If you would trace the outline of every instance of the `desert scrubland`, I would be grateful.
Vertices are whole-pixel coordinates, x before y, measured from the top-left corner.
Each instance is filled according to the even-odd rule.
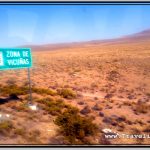
[[[1,113],[10,114],[10,119],[0,122],[0,144],[84,144],[88,145],[123,144],[150,144],[150,138],[106,138],[105,135],[104,129],[111,129],[110,135],[124,134],[133,135],[150,135],[150,51],[149,38],[136,38],[132,37],[119,40],[104,42],[88,42],[83,44],[81,43],[76,46],[64,47],[60,49],[58,48],[54,50],[43,50],[42,46],[37,52],[36,48],[33,48],[33,68],[31,68],[32,91],[33,103],[37,105],[39,109],[36,111],[30,110],[27,105],[28,99],[28,88],[27,69],[0,71],[0,100],[5,100],[9,99],[10,101],[2,103],[0,106]]]

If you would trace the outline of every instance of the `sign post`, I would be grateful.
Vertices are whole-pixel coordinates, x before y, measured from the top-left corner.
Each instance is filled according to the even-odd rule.
[[[29,103],[32,104],[32,96],[31,83],[30,72],[30,68],[28,68],[28,75],[29,87]]]
[[[0,48],[0,70],[16,69],[20,69],[27,68],[28,70],[29,89],[29,98],[31,104],[32,102],[32,97],[31,84],[30,73],[30,69],[32,66],[32,60],[31,49],[29,48]]]

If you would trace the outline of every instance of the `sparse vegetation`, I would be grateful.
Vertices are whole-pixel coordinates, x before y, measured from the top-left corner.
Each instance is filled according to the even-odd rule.
[[[80,112],[81,114],[86,115],[92,112],[91,111],[91,110],[89,106],[85,106]]]
[[[146,93],[147,96],[150,97],[150,93]]]
[[[116,82],[120,76],[119,72],[117,70],[113,70],[109,72],[107,78],[109,81],[115,81]]]
[[[137,104],[139,103],[136,104],[132,106],[134,111],[134,112],[139,113],[144,113],[144,114],[149,112],[150,108],[150,105],[146,103]]]
[[[31,131],[27,134],[25,135],[25,139],[30,143],[41,143],[39,138],[40,134],[41,134],[39,130],[34,130],[32,131]]]
[[[46,98],[38,100],[39,103],[43,104],[42,107],[42,108],[52,115],[56,115],[60,114],[65,107],[67,107],[67,105],[60,99],[54,99],[47,97],[49,98]]]
[[[13,94],[18,95],[22,95],[27,94],[28,90],[27,88],[23,87],[19,87],[16,85],[11,85],[7,86],[1,86],[0,88],[1,94],[6,95],[6,96],[9,95]]]
[[[55,123],[60,126],[61,130],[66,138],[68,139],[71,144],[75,144],[76,140],[77,139],[82,141],[86,136],[95,135],[97,133],[97,129],[98,129],[96,125],[91,122],[93,121],[87,118],[81,117],[78,113],[78,111],[73,109],[74,110],[70,109],[68,110],[67,110],[56,118]]]
[[[146,125],[143,129],[143,133],[144,132],[150,133],[150,125]]]
[[[29,107],[28,107],[27,103],[21,103],[23,102],[19,103],[17,106],[17,104],[12,106],[12,110],[13,109],[18,112],[28,112],[29,111]]]
[[[14,134],[18,135],[23,136],[27,133],[26,132],[24,128],[18,128],[14,130]]]
[[[13,126],[12,122],[8,121],[3,121],[1,122],[0,123],[0,134],[1,134],[6,136],[13,128]]]
[[[0,86],[0,92],[4,95],[10,95],[14,94],[19,96],[20,95],[24,95],[28,94],[29,88],[27,87],[20,87],[16,85],[10,85],[6,86]],[[57,92],[53,90],[49,89],[39,88],[33,87],[32,90],[32,92],[43,95],[49,95],[53,96],[57,94]]]
[[[76,93],[72,90],[68,88],[69,89],[66,88],[64,89],[60,89],[58,90],[58,94],[64,98],[65,98],[69,99],[76,98]]]
[[[92,109],[96,111],[101,111],[103,109],[100,105],[96,103]]]
[[[117,132],[130,133],[136,126],[141,134],[145,133],[145,134],[149,133],[149,123],[150,107],[149,103],[150,93],[150,63],[150,49],[149,42],[145,43],[143,40],[144,44],[139,43],[121,44],[113,42],[113,44],[109,43],[102,44],[98,43],[92,46],[93,42],[84,46],[65,48],[55,51],[33,51],[34,63],[35,63],[31,69],[32,100],[34,104],[38,106],[38,111],[34,111],[28,108],[29,91],[26,70],[14,70],[0,71],[0,111],[10,115],[12,127],[6,124],[8,123],[2,125],[0,131],[1,143],[5,144],[6,140],[19,144],[40,144],[41,140],[45,144],[107,144],[126,144],[123,142],[127,140],[127,144],[150,144],[149,139],[144,138],[144,142],[138,142],[134,139],[119,139],[113,140],[104,138],[101,132],[103,128],[109,128]],[[100,129],[96,130],[94,127],[96,123]],[[40,131],[33,131],[37,129]]]
[[[55,91],[50,89],[38,88],[34,87],[33,86],[32,91],[38,94],[45,95],[49,95],[54,96],[58,93]]]
[[[13,79],[9,79],[5,82],[9,85],[12,85],[10,86],[16,85],[16,80],[12,78]]]
[[[128,106],[132,106],[132,103],[129,101],[125,101],[124,100],[123,105]]]

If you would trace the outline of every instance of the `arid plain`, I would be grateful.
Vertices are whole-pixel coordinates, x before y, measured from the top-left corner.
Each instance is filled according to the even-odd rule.
[[[0,71],[0,100],[9,99],[9,101],[0,105],[1,113],[10,114],[10,119],[0,122],[0,144],[70,144],[103,145],[107,144],[113,145],[117,144],[121,145],[130,144],[150,144],[150,138],[105,138],[106,130],[110,129],[109,135],[120,135],[124,134],[133,135],[150,135],[150,49],[150,30],[117,39],[111,40],[95,41],[80,43],[61,44],[37,46],[31,46],[33,57],[33,66],[31,70],[32,91],[33,103],[37,105],[38,109],[37,111],[30,110],[27,105],[28,99],[28,88],[27,69],[16,70]]]

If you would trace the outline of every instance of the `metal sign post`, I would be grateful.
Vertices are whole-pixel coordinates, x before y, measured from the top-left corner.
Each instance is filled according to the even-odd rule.
[[[31,83],[30,72],[30,68],[28,68],[28,75],[29,87],[29,104],[32,104],[32,94]]]
[[[28,73],[29,89],[29,105],[32,105],[32,97],[31,84],[30,73],[30,69],[32,66],[32,58],[31,49],[29,48],[0,48],[0,70],[15,69],[22,69],[27,68]]]
[[[38,109],[37,105],[33,104],[32,101],[32,90],[31,86],[32,88],[31,83],[30,72],[30,68],[28,68],[28,74],[29,88],[29,101],[28,105],[31,110],[35,111],[39,110]]]

